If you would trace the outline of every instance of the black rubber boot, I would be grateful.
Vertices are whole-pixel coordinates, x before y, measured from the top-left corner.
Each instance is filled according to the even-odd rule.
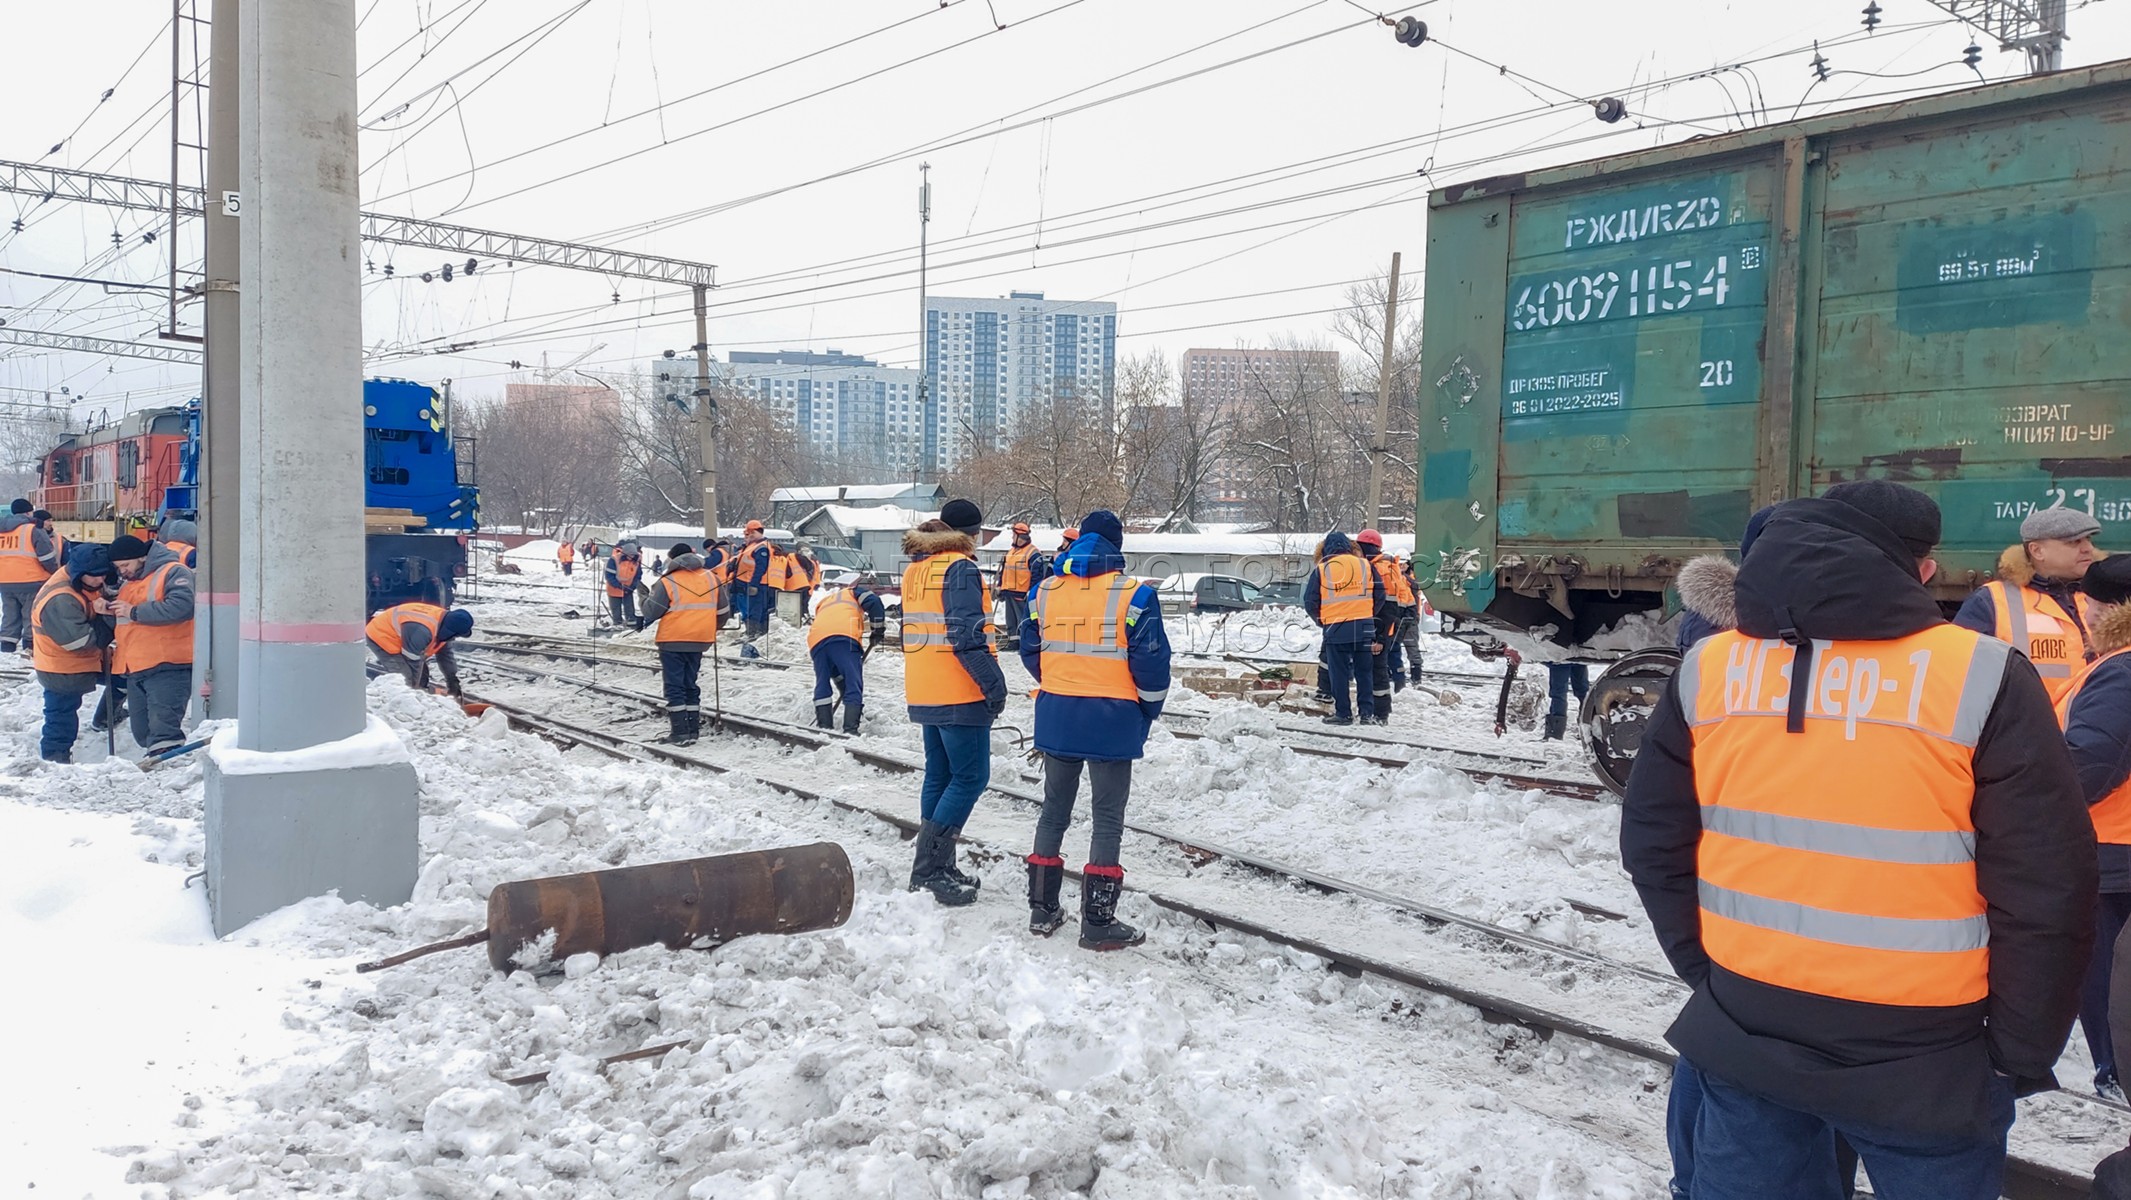
[[[982,879],[964,872],[959,868],[957,861],[958,852],[956,840],[962,827],[957,826],[947,830],[947,835],[942,846],[940,863],[945,874],[959,883],[974,890],[982,887]]]
[[[951,861],[953,847],[952,832],[930,820],[922,823],[916,842],[912,873],[909,887],[910,891],[929,890],[939,904],[950,906],[965,906],[975,902],[976,890],[961,883],[946,872],[945,865]]]
[[[1544,736],[1545,740],[1563,740],[1566,731],[1567,715],[1563,713],[1550,713],[1545,717]]]
[[[829,729],[833,728],[832,721],[833,701],[829,702],[816,702],[814,707],[816,728]]]
[[[844,710],[842,732],[853,736],[860,732],[860,724],[864,705],[855,703],[846,703]]]
[[[673,745],[685,745],[692,740],[689,729],[689,713],[677,711],[669,713],[670,732],[667,741]]]
[[[1143,931],[1115,919],[1115,910],[1122,888],[1122,869],[1114,866],[1091,866],[1085,869],[1082,881],[1082,913],[1079,943],[1081,948],[1100,951],[1121,949],[1144,942]]]
[[[1032,935],[1047,937],[1062,926],[1066,917],[1059,902],[1064,873],[1062,858],[1031,854],[1026,857],[1029,879],[1030,931]]]
[[[1391,714],[1391,695],[1387,693],[1375,695],[1372,702],[1373,714],[1363,723],[1378,725],[1387,725]]]

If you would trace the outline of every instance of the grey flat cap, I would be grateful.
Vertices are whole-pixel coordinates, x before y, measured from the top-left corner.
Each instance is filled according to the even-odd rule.
[[[2038,540],[2062,540],[2071,541],[2101,533],[2101,525],[2094,517],[2081,510],[2065,507],[2054,507],[2036,511],[2023,520],[2020,530],[2022,542]]]

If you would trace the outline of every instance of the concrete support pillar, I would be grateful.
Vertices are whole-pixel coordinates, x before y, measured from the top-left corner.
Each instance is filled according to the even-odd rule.
[[[240,218],[229,213],[225,193],[236,193],[239,201],[239,0],[215,0],[212,7],[205,207],[205,358],[198,524],[200,534],[196,627],[196,693],[202,695],[206,718],[236,718],[240,684],[238,668],[241,457],[239,453],[240,303],[238,290]]]
[[[388,729],[365,721],[362,427],[355,0],[244,0],[239,15],[240,344],[241,482],[238,730],[210,749],[205,769],[208,891],[214,928],[223,934],[280,905],[329,892],[386,906],[410,897],[418,861],[414,770]]]

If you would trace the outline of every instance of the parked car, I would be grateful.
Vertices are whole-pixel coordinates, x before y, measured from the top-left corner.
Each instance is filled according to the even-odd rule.
[[[1206,573],[1187,573],[1167,577],[1158,582],[1157,591],[1167,611],[1209,613],[1235,612],[1266,607],[1269,603],[1260,587],[1240,577]]]
[[[1304,580],[1287,580],[1268,584],[1260,589],[1261,601],[1267,605],[1277,605],[1301,608],[1303,603]]]

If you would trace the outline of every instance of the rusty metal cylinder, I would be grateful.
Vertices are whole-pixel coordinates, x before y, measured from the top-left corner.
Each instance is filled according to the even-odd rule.
[[[790,934],[837,928],[850,917],[855,887],[847,854],[837,843],[813,844],[505,883],[493,889],[488,900],[489,957],[494,968],[508,970],[519,951],[554,930],[553,961],[588,951],[604,956],[657,943],[672,949],[722,942],[750,934]]]

